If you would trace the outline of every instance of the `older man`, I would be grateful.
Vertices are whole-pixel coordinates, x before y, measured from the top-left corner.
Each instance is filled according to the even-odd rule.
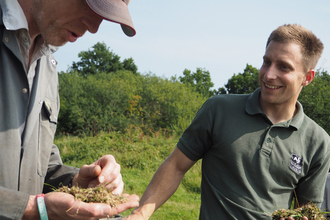
[[[126,35],[134,37],[135,31],[127,7],[130,0],[0,0],[0,145],[0,219],[46,219],[48,214],[49,219],[96,219],[113,215],[138,205],[138,199],[136,195],[129,196],[129,201],[112,209],[106,204],[89,204],[76,202],[73,196],[62,193],[49,193],[49,188],[45,187],[44,182],[57,188],[60,184],[67,185],[78,185],[82,187],[94,186],[103,183],[110,183],[114,193],[121,194],[123,190],[123,183],[119,165],[112,155],[105,155],[91,165],[86,165],[79,169],[71,167],[63,166],[58,149],[53,143],[59,109],[58,82],[56,67],[57,63],[52,54],[61,46],[68,42],[74,42],[86,32],[96,33],[101,22],[105,19],[120,24]]]

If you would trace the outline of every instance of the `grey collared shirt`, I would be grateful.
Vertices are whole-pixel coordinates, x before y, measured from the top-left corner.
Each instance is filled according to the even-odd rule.
[[[68,184],[71,178],[79,171],[75,168],[63,166],[58,149],[53,143],[57,124],[57,119],[59,110],[58,77],[56,69],[56,62],[52,54],[57,49],[45,44],[39,37],[38,46],[31,61],[31,65],[27,68],[24,60],[24,56],[17,40],[17,30],[27,30],[26,20],[19,5],[17,0],[0,0],[0,199],[0,219],[21,219],[24,213],[30,195],[35,195],[45,191],[44,182],[56,187],[59,183]]]

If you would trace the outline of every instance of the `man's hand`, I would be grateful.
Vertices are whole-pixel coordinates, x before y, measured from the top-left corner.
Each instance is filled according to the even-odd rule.
[[[45,202],[49,219],[63,219],[82,220],[80,219],[89,220],[94,220],[101,218],[105,218],[111,216],[116,215],[128,209],[139,206],[139,197],[136,195],[131,195],[125,194],[121,195],[128,198],[127,202],[111,208],[109,205],[98,203],[87,203],[77,200],[70,194],[58,192],[53,192],[45,195]]]
[[[72,185],[77,185],[82,188],[93,187],[103,183],[107,183],[107,189],[111,189],[111,192],[115,194],[122,194],[124,185],[120,171],[120,166],[112,155],[105,155],[92,164],[90,165],[86,165],[82,166],[78,174],[73,178]]]

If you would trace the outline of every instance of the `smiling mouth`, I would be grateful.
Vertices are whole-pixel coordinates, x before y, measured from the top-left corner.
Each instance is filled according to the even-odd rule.
[[[271,85],[264,83],[265,86],[270,89],[277,89],[281,87],[282,86],[277,86]]]

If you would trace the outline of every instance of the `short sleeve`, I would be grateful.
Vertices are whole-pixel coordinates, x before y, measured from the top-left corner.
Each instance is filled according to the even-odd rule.
[[[212,144],[212,140],[211,136],[212,134],[213,120],[213,115],[211,107],[212,100],[210,97],[203,105],[199,110],[196,115],[189,127],[185,130],[178,143],[177,146],[190,160],[196,161],[202,158],[206,151],[210,148]]]

